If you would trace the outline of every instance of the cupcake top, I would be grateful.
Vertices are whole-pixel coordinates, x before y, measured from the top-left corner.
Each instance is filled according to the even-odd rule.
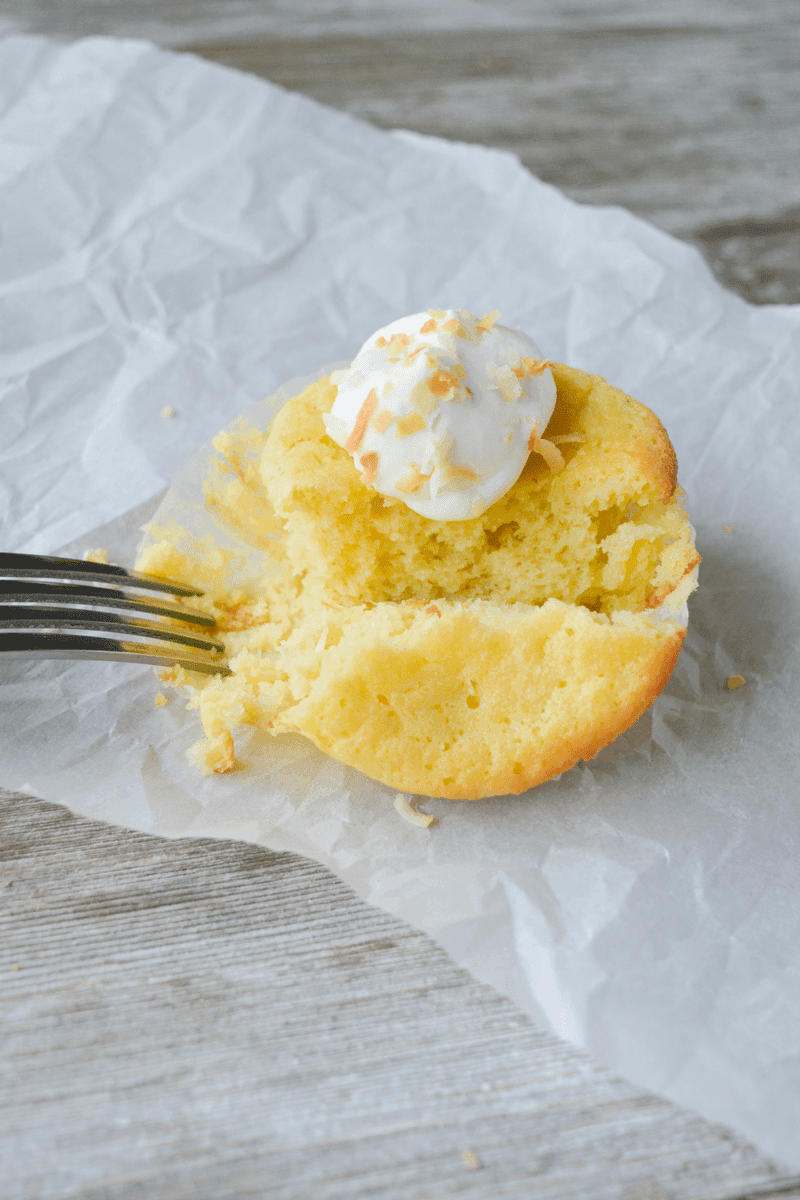
[[[351,455],[365,482],[381,494],[399,499],[420,515],[438,521],[459,521],[480,516],[516,482],[532,450],[536,448],[553,412],[557,391],[549,366],[533,340],[524,333],[498,324],[496,310],[479,318],[465,310],[430,310],[404,317],[377,331],[365,342],[350,367],[331,377],[338,391],[331,412],[323,417],[328,435]]]

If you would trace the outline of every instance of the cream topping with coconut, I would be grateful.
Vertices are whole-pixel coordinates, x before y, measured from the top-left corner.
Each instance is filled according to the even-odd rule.
[[[496,310],[479,318],[464,310],[431,310],[399,319],[374,333],[362,347],[350,367],[331,376],[338,392],[330,414],[324,417],[327,434],[351,455],[365,482],[384,495],[400,499],[423,517],[443,522],[478,517],[516,482],[531,451],[543,454],[553,471],[564,463],[556,446],[542,438],[556,401],[556,387],[548,364],[531,338],[519,331],[497,324]]]

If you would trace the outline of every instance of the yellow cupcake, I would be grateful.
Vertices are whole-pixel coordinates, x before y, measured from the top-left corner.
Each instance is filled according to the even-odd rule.
[[[685,635],[676,613],[691,588],[698,557],[676,483],[676,459],[665,430],[652,412],[596,376],[553,364],[558,399],[543,442],[537,442],[517,483],[481,516],[465,521],[435,522],[374,491],[344,450],[327,436],[322,420],[336,397],[335,385],[324,379],[285,404],[266,435],[224,436],[219,443],[230,470],[211,486],[209,498],[219,515],[254,545],[272,547],[276,571],[235,594],[220,588],[218,563],[179,550],[170,536],[145,550],[139,569],[199,581],[209,590],[204,603],[215,613],[234,673],[226,678],[177,677],[191,687],[207,738],[193,752],[204,771],[231,769],[231,736],[245,723],[273,732],[298,731],[334,757],[401,791],[458,799],[521,792],[590,757],[638,719],[664,687]]]

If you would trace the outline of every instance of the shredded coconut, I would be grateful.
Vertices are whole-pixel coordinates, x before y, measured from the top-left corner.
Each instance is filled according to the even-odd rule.
[[[432,815],[419,812],[412,806],[403,794],[399,793],[395,796],[394,806],[399,815],[410,823],[420,827],[428,827],[434,823],[435,819]]]

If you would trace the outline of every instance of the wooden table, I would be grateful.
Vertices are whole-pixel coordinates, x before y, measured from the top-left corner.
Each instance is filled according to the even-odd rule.
[[[450,1196],[671,1200],[800,1195],[800,1183],[734,1134],[624,1082],[591,1059],[539,1030],[508,1001],[471,979],[425,936],[361,902],[343,883],[312,862],[235,843],[161,840],[76,818],[51,802],[5,793],[0,808],[0,1001],[4,1033],[0,1197],[111,1200],[253,1197],[287,1200],[420,1200]],[[97,32],[147,35],[259,74],[378,123],[511,148],[537,173],[583,201],[622,204],[699,246],[723,282],[754,302],[800,302],[800,74],[800,9],[785,0],[697,4],[672,27],[656,4],[539,4],[535,23],[528,4],[444,4],[434,14],[443,28],[423,30],[431,9],[409,2],[411,34],[398,31],[397,6],[386,1],[349,14],[317,0],[299,10],[247,0],[227,5],[177,0],[166,6],[82,0],[0,2],[0,26],[67,37]]]

